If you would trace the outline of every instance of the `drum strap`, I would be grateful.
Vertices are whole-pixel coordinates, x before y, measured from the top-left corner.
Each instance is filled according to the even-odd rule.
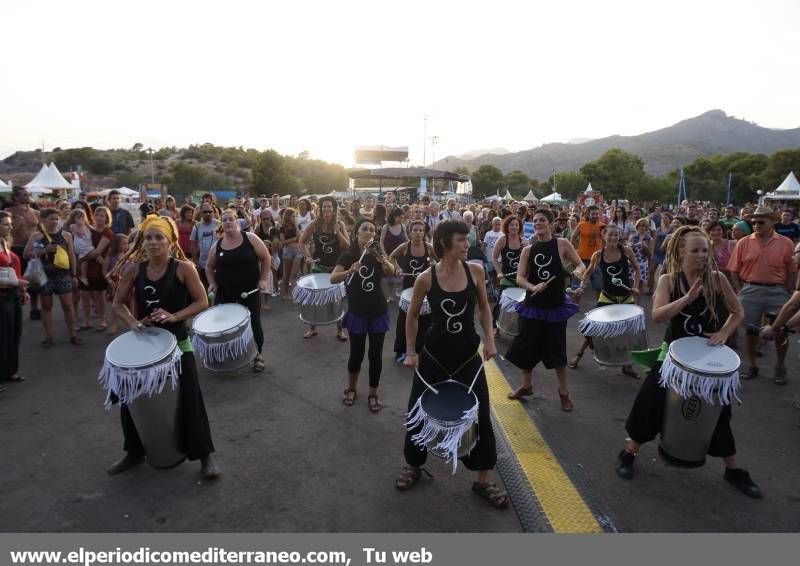
[[[455,376],[474,359],[478,352],[477,350],[462,364],[455,370],[451,372],[440,363],[429,351],[426,346],[422,348],[424,352],[448,377],[448,379],[454,379],[454,375]]]

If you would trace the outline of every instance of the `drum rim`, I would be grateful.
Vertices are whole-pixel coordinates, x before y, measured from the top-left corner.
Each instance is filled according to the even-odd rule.
[[[668,353],[673,364],[686,371],[700,375],[712,377],[727,377],[737,372],[741,366],[741,359],[738,354],[732,349],[725,345],[716,346],[716,348],[723,348],[731,352],[740,363],[735,368],[722,371],[715,371],[704,368],[696,368],[677,358],[675,350],[679,341],[689,339],[696,343],[698,340],[705,344],[705,339],[701,337],[691,336],[677,339],[671,342],[669,348]]]
[[[296,282],[296,286],[304,289],[310,291],[321,291],[326,290],[331,287],[342,284],[340,283],[333,283],[330,281],[331,273],[311,273],[298,278]],[[316,280],[327,277],[328,286],[322,287],[309,287],[302,284],[303,281],[308,280]]]
[[[626,321],[645,316],[644,310],[641,306],[633,304],[615,304],[611,304],[598,307],[592,309],[586,313],[585,317],[593,322],[601,323]],[[591,317],[592,313],[606,309],[610,307],[623,307],[627,308],[634,307],[638,310],[635,315],[617,319],[613,321],[605,320],[598,320]]]
[[[432,385],[438,389],[442,387],[442,385],[449,384],[448,387],[452,387],[454,383],[464,389],[474,401],[472,407],[479,405],[479,401],[474,390],[470,391],[466,385],[456,380],[449,379],[444,381],[439,382]],[[424,399],[421,403],[420,409],[424,412],[426,418],[438,423],[447,424],[455,421],[445,420],[438,417],[430,415],[424,408]],[[426,388],[420,396],[422,399],[427,394],[438,395],[431,390],[432,389]]]
[[[517,302],[523,302],[526,294],[525,288],[517,287],[507,287],[501,292],[501,296],[504,295]],[[512,297],[512,293],[514,294],[518,294],[522,297],[519,299]]]
[[[216,337],[234,333],[250,322],[250,311],[245,307],[237,303],[224,303],[226,304],[215,305],[207,309],[195,316],[192,325],[192,330],[195,335],[200,336]],[[230,307],[237,307],[242,309],[243,318],[234,325],[222,330],[210,332],[202,331],[197,329],[198,323],[204,316],[220,307],[225,307],[229,310],[234,310]]]
[[[178,345],[177,338],[170,332],[163,328],[151,327],[141,330],[132,330],[124,333],[113,340],[108,345],[106,349],[105,355],[107,362],[117,368],[128,369],[139,369],[153,366],[171,357]],[[124,337],[131,335],[135,335],[140,332],[153,336],[162,335],[168,337],[171,346],[164,352],[157,357],[150,358],[146,361],[133,365],[121,363],[118,359],[114,359],[112,348],[115,344],[121,344]],[[136,348],[139,353],[141,349]]]

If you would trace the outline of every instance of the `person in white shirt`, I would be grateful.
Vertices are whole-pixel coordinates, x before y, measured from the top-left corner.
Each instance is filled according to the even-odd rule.
[[[487,273],[489,273],[495,287],[497,276],[494,269],[494,266],[491,260],[494,256],[494,249],[498,240],[503,234],[501,227],[502,227],[502,221],[499,216],[495,216],[492,220],[491,225],[491,230],[486,232],[483,241],[485,248],[485,256],[489,259],[485,262]]]
[[[282,210],[280,206],[280,195],[276,193],[271,196],[271,205],[269,208],[276,223],[276,227],[280,227],[281,214]]]
[[[456,203],[455,199],[450,198],[447,202],[447,209],[443,211],[439,216],[439,220],[461,220],[461,215],[456,208]]]

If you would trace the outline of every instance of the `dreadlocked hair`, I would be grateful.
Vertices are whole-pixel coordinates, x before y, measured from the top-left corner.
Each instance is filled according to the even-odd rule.
[[[665,261],[665,273],[669,274],[672,281],[673,289],[678,289],[680,284],[680,274],[682,270],[680,251],[685,245],[686,237],[696,237],[703,238],[708,246],[708,253],[701,277],[706,303],[713,320],[718,322],[716,303],[718,297],[722,292],[717,273],[718,267],[714,257],[712,245],[706,233],[698,226],[685,225],[678,228],[673,234],[668,243]]]
[[[170,247],[169,256],[181,261],[188,261],[178,242],[178,231],[175,223],[170,217],[160,217],[154,214],[150,214],[137,229],[136,235],[133,243],[129,248],[128,252],[118,260],[114,268],[109,274],[112,278],[120,276],[122,271],[126,265],[133,263],[140,263],[148,259],[144,246],[146,227],[144,226],[148,219],[158,219],[159,223],[167,223],[172,234],[167,236],[170,240]]]

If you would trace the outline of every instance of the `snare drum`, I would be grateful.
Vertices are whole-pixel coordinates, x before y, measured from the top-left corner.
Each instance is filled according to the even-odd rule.
[[[333,284],[330,280],[330,274],[324,273],[312,273],[298,279],[293,291],[293,298],[299,306],[301,321],[307,324],[316,326],[333,324],[341,320],[345,312],[345,307],[343,302],[346,292],[344,283]]]
[[[421,424],[420,430],[411,437],[412,443],[421,448],[425,448],[431,453],[451,463],[455,474],[458,458],[468,455],[478,442],[478,400],[476,394],[465,385],[454,380],[448,380],[434,384],[438,394],[428,388],[423,392],[408,415],[406,427],[410,430]]]
[[[140,331],[128,331],[115,339],[107,346],[104,364],[98,378],[107,393],[106,407],[110,409],[112,393],[128,408],[146,452],[148,463],[157,468],[167,468],[177,465],[186,458],[180,447],[179,400],[179,379],[182,353],[173,334],[162,328],[148,328]]]
[[[503,290],[499,304],[499,312],[497,322],[497,327],[506,334],[514,338],[520,334],[520,326],[519,315],[517,309],[520,304],[522,304],[525,298],[525,290],[518,287],[510,287]]]
[[[674,341],[670,344],[669,351],[660,371],[659,385],[667,389],[659,451],[664,458],[673,463],[690,467],[702,466],[722,408],[738,398],[740,357],[727,346],[709,346],[705,337],[686,337]]]
[[[413,294],[413,286],[403,290],[400,296],[399,307],[402,311],[407,313],[410,308]],[[429,315],[431,312],[429,303],[426,296],[424,297],[419,314],[420,316]]]
[[[593,357],[598,364],[606,366],[625,366],[633,363],[630,356],[630,351],[647,350],[647,337],[644,311],[641,307],[631,304],[612,304],[599,307],[588,312],[586,316],[579,324],[579,331],[586,337],[592,339],[593,347]]]
[[[229,303],[214,306],[204,311],[194,318],[192,326],[192,346],[206,368],[213,371],[232,371],[250,364],[258,353],[252,330],[249,309],[239,304]]]

